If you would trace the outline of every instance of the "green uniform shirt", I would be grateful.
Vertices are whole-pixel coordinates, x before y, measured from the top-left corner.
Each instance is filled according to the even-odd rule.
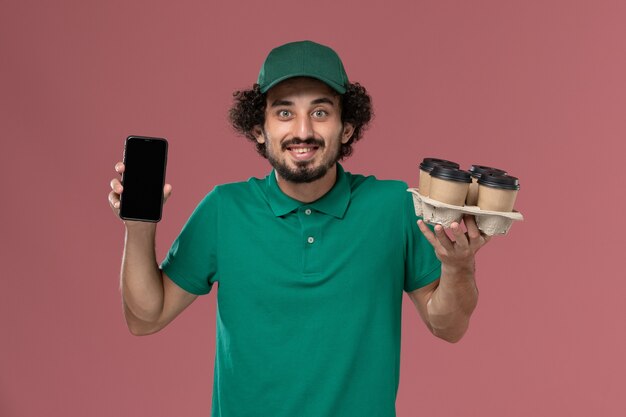
[[[252,178],[248,181],[218,186],[202,200],[173,244],[161,267],[180,288],[195,294],[206,294],[218,282],[217,332],[212,417],[393,417],[399,379],[402,291],[412,291],[440,277],[441,267],[432,248],[418,229],[411,196],[404,182],[384,181],[345,172],[337,163],[337,181],[333,188],[319,200],[306,204],[290,198],[280,190],[273,172],[264,179]]]

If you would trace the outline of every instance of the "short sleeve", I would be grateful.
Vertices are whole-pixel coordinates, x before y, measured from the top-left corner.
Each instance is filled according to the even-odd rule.
[[[424,236],[417,225],[418,218],[415,213],[412,194],[405,191],[406,196],[404,207],[404,223],[406,238],[406,255],[405,270],[404,291],[409,292],[427,285],[439,278],[441,274],[441,262],[437,259],[434,249]],[[429,224],[430,230],[434,229]]]
[[[196,208],[173,243],[165,259],[161,265],[162,270],[180,287],[190,293],[199,295],[209,293],[212,287],[217,268],[216,261],[218,229],[219,198],[217,188],[207,195]]]

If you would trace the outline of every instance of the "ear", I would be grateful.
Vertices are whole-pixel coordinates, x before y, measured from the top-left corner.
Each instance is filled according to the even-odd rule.
[[[341,142],[344,144],[348,142],[351,138],[354,132],[354,126],[350,123],[345,122],[343,125],[343,129]]]
[[[258,125],[253,128],[252,132],[255,137],[256,141],[261,144],[265,143],[265,135],[263,134],[263,130],[261,126],[259,125]]]

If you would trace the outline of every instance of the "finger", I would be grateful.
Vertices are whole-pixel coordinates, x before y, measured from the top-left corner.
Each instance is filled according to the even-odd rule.
[[[120,203],[119,194],[118,194],[113,191],[111,191],[108,196],[108,200],[110,205],[113,209],[119,209]]]
[[[164,201],[168,201],[167,200],[171,195],[172,191],[172,187],[171,184],[165,184],[163,192],[164,194]]]
[[[117,162],[115,165],[115,171],[122,175],[123,171],[124,173],[125,167],[124,163],[120,162]]]
[[[417,222],[418,226],[422,233],[431,245],[437,250],[441,250],[442,248],[440,243],[437,239],[433,233],[430,228],[428,228],[423,220],[418,220]]]
[[[123,187],[120,182],[117,178],[115,178],[111,180],[110,184],[111,188],[115,193],[120,194],[122,193],[123,189]]]
[[[460,247],[463,248],[467,248],[469,247],[469,243],[467,238],[459,223],[457,222],[453,222],[450,227],[450,228],[455,239],[456,244]]]
[[[481,237],[481,233],[479,229],[478,228],[475,217],[471,215],[465,215],[463,219],[467,230],[470,241],[475,239],[479,239]]]
[[[484,234],[479,230],[475,217],[471,215],[464,216],[464,221],[468,230],[469,241],[471,249],[475,252],[483,246],[489,241],[491,237]]]
[[[445,231],[443,226],[439,225],[436,225],[434,229],[435,229],[435,235],[437,239],[440,243],[443,248],[450,252],[454,250],[454,244],[448,236]]]

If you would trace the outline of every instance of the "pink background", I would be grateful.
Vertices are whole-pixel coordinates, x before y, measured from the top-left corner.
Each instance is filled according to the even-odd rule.
[[[112,214],[106,200],[114,163],[121,159],[124,139],[129,134],[164,136],[170,140],[168,180],[175,187],[156,240],[160,260],[196,204],[215,184],[266,175],[269,166],[246,140],[233,134],[225,118],[233,90],[250,87],[268,50],[281,43],[308,38],[331,45],[341,54],[351,79],[366,86],[374,98],[377,119],[346,165],[347,170],[417,183],[417,164],[426,155],[505,168],[520,178],[522,186],[517,205],[526,221],[514,224],[509,236],[494,239],[478,256],[478,281],[482,296],[469,333],[459,344],[451,345],[430,336],[405,296],[401,383],[397,402],[398,416],[623,416],[626,360],[623,203],[623,160],[626,131],[626,9],[621,1],[385,1],[375,6],[359,1],[278,2],[128,1],[3,1],[0,5],[0,117],[2,166],[0,320],[0,416],[190,416],[209,416],[214,350],[215,294],[200,299],[162,333],[148,337],[131,337],[123,322],[118,284],[124,227]]]

